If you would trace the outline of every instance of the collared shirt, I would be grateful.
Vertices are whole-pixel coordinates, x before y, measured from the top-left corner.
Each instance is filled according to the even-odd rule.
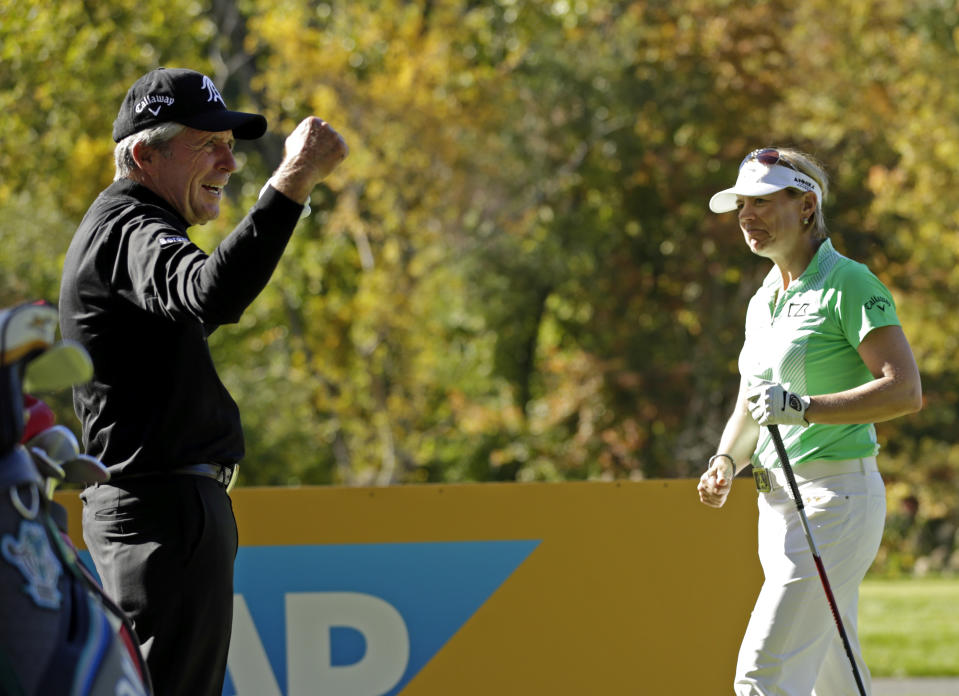
[[[115,476],[168,470],[196,463],[234,464],[244,455],[244,444],[238,408],[217,375],[206,339],[218,325],[235,322],[267,283],[288,242],[302,207],[270,187],[230,235],[209,256],[189,239],[187,222],[165,201],[147,188],[126,179],[113,183],[94,201],[75,233],[65,259],[59,304],[61,335],[82,344],[93,358],[93,380],[74,388],[74,407],[82,423],[84,450],[101,460]]]
[[[744,344],[739,359],[740,373],[754,380],[764,379],[778,382],[794,393],[813,395],[843,391],[874,380],[859,354],[858,347],[869,332],[885,325],[900,325],[891,293],[867,267],[838,253],[828,239],[822,243],[805,271],[783,291],[781,272],[774,266],[748,305]],[[810,460],[842,460],[875,455],[879,449],[874,424],[829,425],[814,423],[807,427],[780,427],[791,464],[798,465]],[[779,460],[767,430],[761,429],[759,443],[752,461],[766,468],[779,467]]]

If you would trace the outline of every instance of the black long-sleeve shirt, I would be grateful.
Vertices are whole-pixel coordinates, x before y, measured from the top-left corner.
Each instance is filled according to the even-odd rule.
[[[209,256],[189,240],[186,221],[164,200],[145,187],[127,179],[113,183],[98,196],[79,225],[65,258],[59,303],[61,335],[82,344],[93,358],[94,374],[92,381],[74,388],[74,407],[81,422],[85,451],[101,460],[115,476],[163,471],[197,463],[233,464],[241,459],[245,450],[238,408],[216,373],[206,338],[218,325],[237,322],[245,309],[268,283],[290,237],[303,207],[269,187],[233,232]]]

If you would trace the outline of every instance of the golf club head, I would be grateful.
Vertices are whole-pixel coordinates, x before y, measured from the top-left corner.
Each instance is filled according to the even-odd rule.
[[[59,463],[76,458],[80,451],[79,443],[73,432],[62,425],[54,425],[37,434],[26,443],[29,449],[39,448],[53,461]]]
[[[62,467],[55,461],[49,457],[45,451],[38,447],[30,447],[29,450],[32,460],[42,477],[46,480],[61,480],[65,478],[66,474]]]
[[[87,484],[102,483],[110,480],[110,473],[100,461],[93,457],[85,454],[79,454],[75,458],[62,462],[66,482]]]
[[[64,340],[50,347],[26,365],[24,383],[24,389],[29,392],[55,391],[88,381],[93,375],[92,360],[84,347],[74,341]]]

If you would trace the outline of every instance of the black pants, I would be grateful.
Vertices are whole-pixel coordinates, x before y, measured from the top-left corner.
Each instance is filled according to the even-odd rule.
[[[106,591],[132,619],[153,680],[156,696],[221,696],[232,626],[233,570],[238,541],[231,500],[222,485],[210,478],[181,474],[138,477],[89,488],[83,492],[83,535]]]

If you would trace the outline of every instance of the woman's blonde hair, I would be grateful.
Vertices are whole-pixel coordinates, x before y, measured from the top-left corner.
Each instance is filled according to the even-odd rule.
[[[796,149],[788,148],[775,148],[779,152],[781,160],[787,162],[801,172],[814,179],[822,191],[824,201],[817,201],[817,206],[813,218],[813,226],[812,233],[815,238],[824,239],[829,236],[823,212],[823,206],[829,194],[829,179],[823,164],[811,155]],[[790,188],[786,190],[792,195],[799,196],[807,192],[803,190]]]

